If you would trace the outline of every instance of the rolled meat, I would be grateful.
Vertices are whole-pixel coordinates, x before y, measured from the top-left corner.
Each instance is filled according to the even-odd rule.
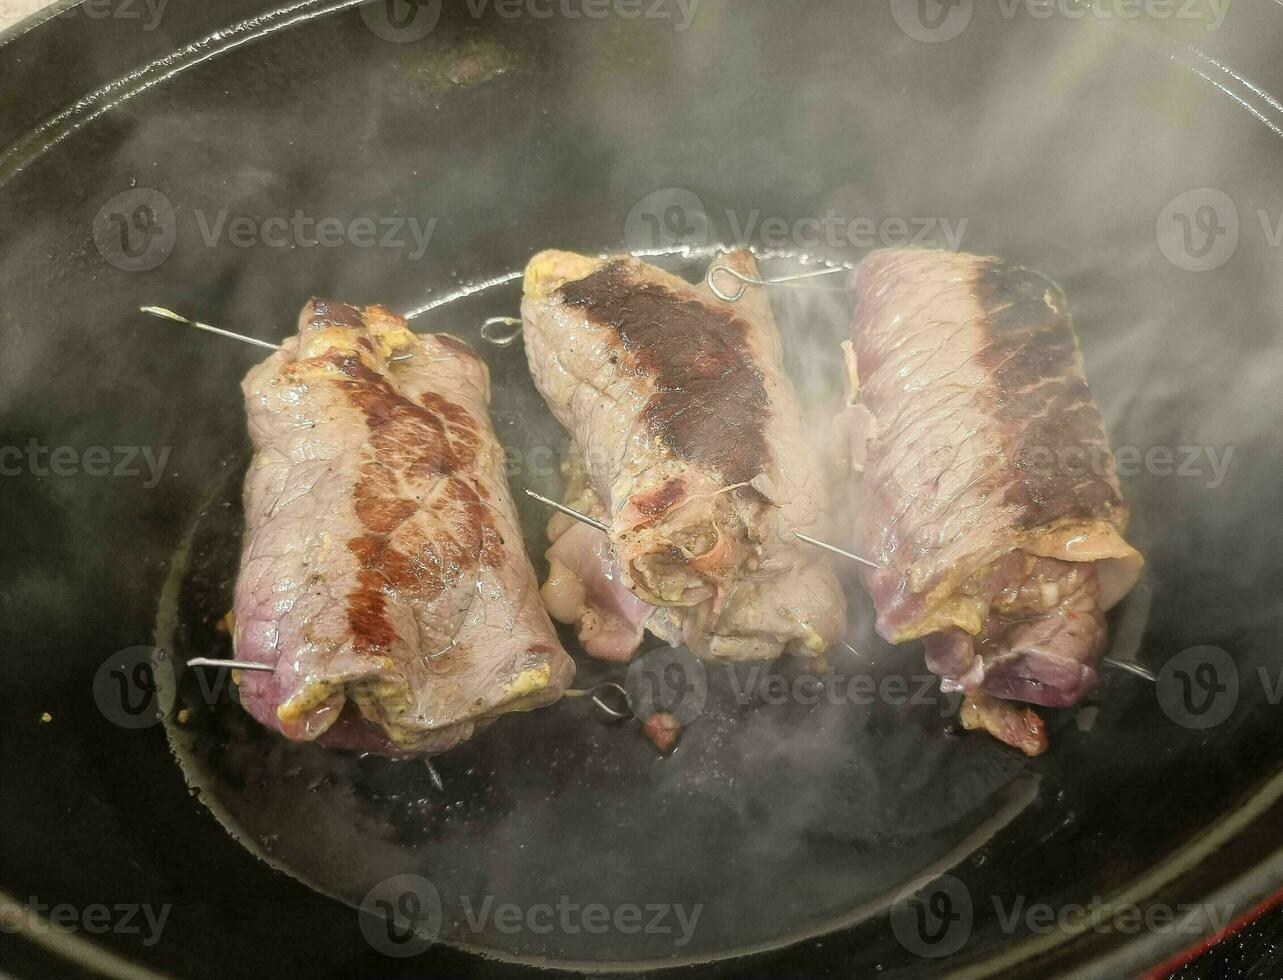
[[[554,521],[553,586],[543,591],[555,616],[581,626],[609,623],[609,638],[588,645],[589,653],[627,660],[641,639],[638,619],[668,642],[685,642],[696,654],[729,661],[772,659],[784,652],[819,657],[845,629],[844,595],[825,558],[796,541],[791,531],[825,534],[825,491],[819,461],[805,433],[795,391],[783,371],[780,341],[764,290],[754,289],[735,305],[635,258],[600,259],[550,250],[534,257],[526,269],[523,309],[525,347],[536,385],[574,440],[583,470],[579,507],[599,509],[610,535],[576,529],[573,544],[563,544],[566,524]],[[753,275],[757,268],[748,252],[735,252],[723,261]],[[620,600],[620,586],[644,606]]]
[[[1050,279],[999,259],[921,249],[876,252],[859,267],[855,282],[859,303],[851,342],[845,346],[853,400],[853,463],[860,473],[855,546],[882,567],[862,572],[877,609],[877,631],[894,644],[924,636],[928,664],[948,689],[968,692],[963,720],[1035,755],[1047,745],[1038,716],[1003,703],[1003,698],[1051,706],[1071,705],[1093,688],[1107,636],[1104,613],[1134,586],[1143,559],[1123,538],[1127,518],[1104,425],[1089,391],[1064,295]]]
[[[390,311],[313,299],[301,313],[298,335],[249,373],[243,385],[254,452],[244,490],[246,530],[235,596],[235,646],[238,659],[273,665],[274,672],[245,672],[238,678],[242,704],[257,720],[293,739],[396,755],[429,755],[451,748],[503,713],[530,709],[557,700],[575,672],[541,604],[504,474],[504,456],[488,419],[488,369],[468,346],[447,335],[416,335]]]
[[[557,512],[548,522],[548,535],[553,545],[548,549],[549,575],[540,592],[546,607],[553,619],[578,626],[578,637],[586,652],[599,659],[628,663],[642,641],[647,625],[657,626],[656,608],[642,601],[627,588],[609,536],[596,529]],[[595,494],[588,486],[586,469],[577,451],[573,447],[561,467],[566,483],[566,503],[573,509],[603,522],[608,517]]]

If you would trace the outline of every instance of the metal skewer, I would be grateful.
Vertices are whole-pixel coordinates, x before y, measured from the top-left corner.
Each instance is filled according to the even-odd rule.
[[[227,668],[241,670],[269,672],[275,672],[275,666],[254,662],[201,657],[191,659],[186,662],[188,667],[204,667]]]
[[[275,666],[256,662],[200,657],[190,659],[186,662],[188,667],[208,667],[267,672],[275,672]],[[459,641],[457,637],[441,650],[427,656],[427,660],[435,660],[448,653],[458,645]]]
[[[705,279],[705,283],[714,295],[725,302],[736,302],[744,296],[750,286],[772,287],[839,273],[846,273],[851,271],[840,266],[816,270],[769,279],[764,279],[746,274],[720,262],[715,262],[709,266]],[[724,273],[739,281],[738,289],[733,292],[724,291],[716,282],[718,273]]]
[[[574,519],[605,533],[609,533],[609,526],[595,519],[528,489],[524,489],[526,494],[537,501],[558,511]]]
[[[1125,671],[1155,684],[1158,679],[1157,675],[1147,667],[1133,661],[1123,660],[1110,657],[1104,657],[1101,662],[1107,666]]]
[[[532,498],[574,519],[605,533],[609,533],[609,527],[602,522],[526,488],[525,493]],[[845,550],[794,530],[795,537],[806,543],[826,550],[848,559],[873,568],[881,568],[882,566]]]
[[[142,306],[139,311],[161,318],[184,324],[208,332],[272,350],[280,350],[280,345],[238,333],[190,319],[166,308],[155,306]]]
[[[881,569],[881,565],[851,552],[794,530],[794,536],[806,543],[823,549],[847,559],[875,569]]]
[[[605,524],[575,510],[527,489],[525,493],[534,499],[574,519],[607,533],[609,529]],[[850,560],[872,568],[881,568],[882,566],[855,554],[800,532],[794,531],[794,535],[800,540]],[[1158,681],[1155,673],[1142,665],[1132,661],[1104,657],[1101,662],[1108,667],[1125,671],[1151,682]],[[861,655],[849,644],[844,643],[847,649],[858,656]],[[599,707],[609,713],[611,709],[599,702]],[[591,692],[575,692],[583,695]]]
[[[166,308],[155,306],[141,306],[140,311],[160,318],[190,326],[197,329],[274,351],[280,351],[281,345],[238,333],[188,318]],[[393,363],[413,358],[413,353],[394,355],[390,359]]]

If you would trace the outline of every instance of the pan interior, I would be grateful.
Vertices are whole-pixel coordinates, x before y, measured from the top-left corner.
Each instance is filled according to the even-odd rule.
[[[697,663],[686,653],[671,662],[653,642],[631,671],[590,660],[566,628],[562,638],[579,663],[577,689],[614,679],[636,696],[655,685],[652,697],[691,721],[675,754],[661,758],[635,721],[611,721],[583,697],[505,719],[434,762],[442,788],[424,764],[350,755],[291,743],[263,730],[241,711],[226,671],[184,670],[166,724],[170,744],[192,788],[235,837],[274,866],[358,908],[383,881],[410,874],[429,881],[441,901],[440,941],[505,958],[580,966],[706,960],[789,943],[885,912],[907,881],[971,860],[1037,797],[1039,777],[1019,756],[979,737],[960,738],[954,720],[958,700],[942,695],[914,650],[895,650],[857,626],[847,639],[860,655],[837,649],[827,674],[806,675],[789,662],[742,667]],[[214,487],[176,560],[158,625],[158,643],[177,664],[195,656],[233,656],[221,618],[230,606],[243,523],[240,501],[244,456],[229,461],[224,480]],[[506,451],[512,485],[558,496],[557,464],[568,440],[535,391],[520,346],[503,350],[480,344],[493,373],[493,417]],[[778,307],[790,361],[805,356],[822,330],[835,347],[850,318],[849,298],[839,289],[781,298]],[[519,281],[467,288],[416,319],[416,329],[476,323],[519,305]],[[543,575],[547,511],[525,498],[519,504],[529,552]],[[625,928],[582,928],[581,910],[594,905],[622,916]],[[696,276],[713,256],[653,255],[650,260]],[[813,393],[815,414],[835,410],[839,378],[834,372]],[[818,267],[775,253],[764,265],[773,276]],[[869,606],[848,574],[855,622],[870,622]],[[516,927],[493,915],[504,906],[535,916]],[[540,929],[543,906],[562,919],[555,928]],[[684,674],[670,689],[662,671],[672,663]],[[646,922],[629,928],[634,907]]]
[[[880,910],[904,887],[944,869],[972,896],[973,923],[951,969],[1036,942],[1093,951],[1112,943],[1190,945],[1193,935],[1034,934],[1013,907],[1062,909],[1137,888],[1163,899],[1154,877],[1276,775],[1283,742],[1277,719],[1283,492],[1276,473],[1283,398],[1279,278],[1279,150],[1269,77],[1241,85],[1193,49],[1092,19],[1008,17],[986,3],[957,38],[932,44],[905,34],[893,4],[707,2],[683,32],[664,22],[512,18],[450,2],[426,37],[397,44],[341,3],[291,5],[293,21],[219,34],[223,5],[190,3],[144,38],[122,21],[56,20],[20,39],[22,63],[66,66],[40,83],[77,112],[36,134],[0,167],[1,412],[7,445],[172,449],[163,479],[5,476],[0,546],[15,572],[0,594],[3,699],[0,882],[9,893],[76,902],[173,902],[171,924],[157,945],[113,933],[93,940],[170,975],[411,975],[368,944],[347,904],[361,903],[373,881],[409,871],[433,882],[443,909],[433,962],[477,969],[454,945],[512,960],[635,965],[722,957],[826,934],[763,956],[786,974],[936,974],[939,964],[904,945]],[[501,722],[436,763],[445,789],[420,765],[326,754],[267,736],[230,701],[225,677],[181,671],[165,732],[120,727],[93,698],[94,673],[120,650],[156,642],[173,662],[230,652],[216,625],[228,608],[241,530],[238,493],[248,450],[238,384],[253,354],[137,314],[154,303],[263,338],[281,338],[312,293],[418,311],[414,326],[476,341],[479,322],[516,310],[514,274],[536,250],[639,251],[649,233],[804,252],[844,263],[927,230],[927,244],[949,244],[946,224],[965,250],[1008,257],[1063,284],[1112,442],[1140,454],[1123,480],[1149,585],[1115,621],[1116,643],[1158,672],[1192,650],[1221,649],[1239,682],[1233,712],[1209,728],[1180,724],[1143,679],[1111,673],[1086,709],[1052,715],[1052,751],[1032,762],[983,737],[954,737],[934,686],[915,704],[921,652],[878,645],[863,596],[852,587],[852,645],[869,659],[832,662],[890,695],[743,696],[751,679],[710,668],[707,700],[674,756],[662,760],[633,725],[606,723],[583,698]],[[512,482],[558,496],[554,461],[565,440],[532,388],[520,349],[489,351],[497,432],[513,455]],[[839,391],[836,348],[850,315],[831,295],[797,292],[777,299],[793,375],[820,419]],[[1211,187],[1238,204],[1238,250],[1205,273],[1179,263],[1155,225],[1177,201]],[[132,266],[94,237],[119,194],[155,190],[173,209],[172,252],[152,268]],[[1277,11],[1235,5],[1223,33],[1197,39],[1225,50],[1240,78],[1276,61]],[[406,224],[390,246],[321,245],[289,224],[300,210],[306,220],[412,219],[435,230],[422,255]],[[656,929],[587,931],[582,909],[666,906]],[[284,218],[286,247],[230,230]],[[119,105],[80,98],[104,79],[129,78]],[[539,561],[544,513],[522,504],[528,551]],[[44,117],[15,99],[0,114],[17,134]],[[581,688],[613,673],[580,657]],[[1188,233],[1220,230],[1195,206]],[[1205,879],[1225,885],[1233,871],[1205,861]],[[214,39],[188,51],[190,22]],[[250,858],[227,831],[290,878]],[[581,909],[562,926],[561,899]]]

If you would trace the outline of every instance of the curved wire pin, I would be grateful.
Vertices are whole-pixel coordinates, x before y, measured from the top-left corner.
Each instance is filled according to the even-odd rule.
[[[457,647],[459,640],[457,637],[444,648],[434,653],[426,655],[426,659],[431,660],[436,660],[450,652]]]
[[[631,701],[625,688],[620,684],[613,682],[604,682],[591,689],[592,702],[602,711],[613,718],[621,720],[636,717],[631,705]],[[600,693],[603,689],[613,691],[623,698],[626,709],[622,710],[609,704],[602,698]]]
[[[482,325],[480,333],[483,340],[496,347],[505,348],[515,343],[522,335],[523,324],[520,318],[499,316],[486,319]]]
[[[564,692],[564,696],[577,697],[590,697],[593,703],[597,708],[610,717],[617,720],[625,720],[637,717],[632,709],[629,695],[623,686],[615,682],[602,682],[591,688],[582,690],[570,689]],[[618,694],[623,700],[626,710],[622,710],[606,702],[600,694],[605,690],[613,691]]]
[[[844,267],[838,266],[770,279],[764,279],[746,274],[720,262],[715,262],[709,266],[705,279],[706,284],[716,297],[725,302],[736,302],[744,296],[750,286],[770,287],[850,271]],[[718,285],[717,273],[723,273],[739,281],[738,288],[733,292],[727,292]]]

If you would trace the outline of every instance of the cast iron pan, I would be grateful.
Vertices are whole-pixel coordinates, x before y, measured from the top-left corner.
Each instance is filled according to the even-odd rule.
[[[535,16],[542,8],[425,4],[417,21],[377,4],[172,0],[158,16],[45,16],[8,34],[0,51],[0,331],[0,446],[21,449],[0,481],[2,525],[0,887],[7,896],[2,965],[16,975],[332,976],[519,975],[530,970],[868,976],[1127,975],[1155,968],[1257,910],[1280,887],[1279,502],[1278,162],[1277,8],[1233,9],[1223,24],[1014,14],[954,4],[970,21],[912,20],[914,4],[737,2],[651,8],[661,16]],[[282,744],[242,715],[226,677],[183,669],[186,657],[230,653],[218,621],[228,607],[240,533],[239,486],[249,454],[238,385],[255,352],[138,315],[152,302],[267,339],[280,339],[313,292],[413,312],[417,330],[447,330],[481,346],[493,372],[496,428],[512,455],[512,482],[558,494],[554,460],[566,442],[532,388],[520,349],[479,345],[481,320],[515,311],[515,273],[536,249],[649,250],[693,278],[711,246],[745,240],[785,272],[801,261],[857,262],[870,245],[854,218],[869,218],[878,241],[962,231],[962,248],[1017,259],[1060,280],[1070,296],[1091,378],[1116,445],[1137,451],[1124,483],[1148,566],[1145,584],[1115,618],[1116,654],[1147,663],[1160,683],[1112,672],[1085,708],[1051,715],[1053,750],[1032,762],[981,736],[957,737],[938,689],[917,696],[921,652],[876,641],[866,600],[851,586],[854,657],[834,656],[834,675],[874,685],[880,696],[773,696],[749,689],[755,679],[712,667],[680,749],[662,760],[631,723],[608,723],[583,698],[501,723],[437,762],[442,789],[423,767]],[[839,394],[836,348],[849,323],[850,299],[840,292],[779,296],[790,366],[819,419]],[[543,512],[526,509],[527,545],[539,564]],[[332,243],[290,223],[295,214],[342,229]],[[126,905],[166,916],[156,929],[120,921]],[[580,657],[580,686],[619,674]],[[29,448],[65,450],[57,473]],[[63,906],[60,929],[32,909]],[[832,214],[825,231],[792,223]],[[1112,916],[1149,915],[1138,930]]]

